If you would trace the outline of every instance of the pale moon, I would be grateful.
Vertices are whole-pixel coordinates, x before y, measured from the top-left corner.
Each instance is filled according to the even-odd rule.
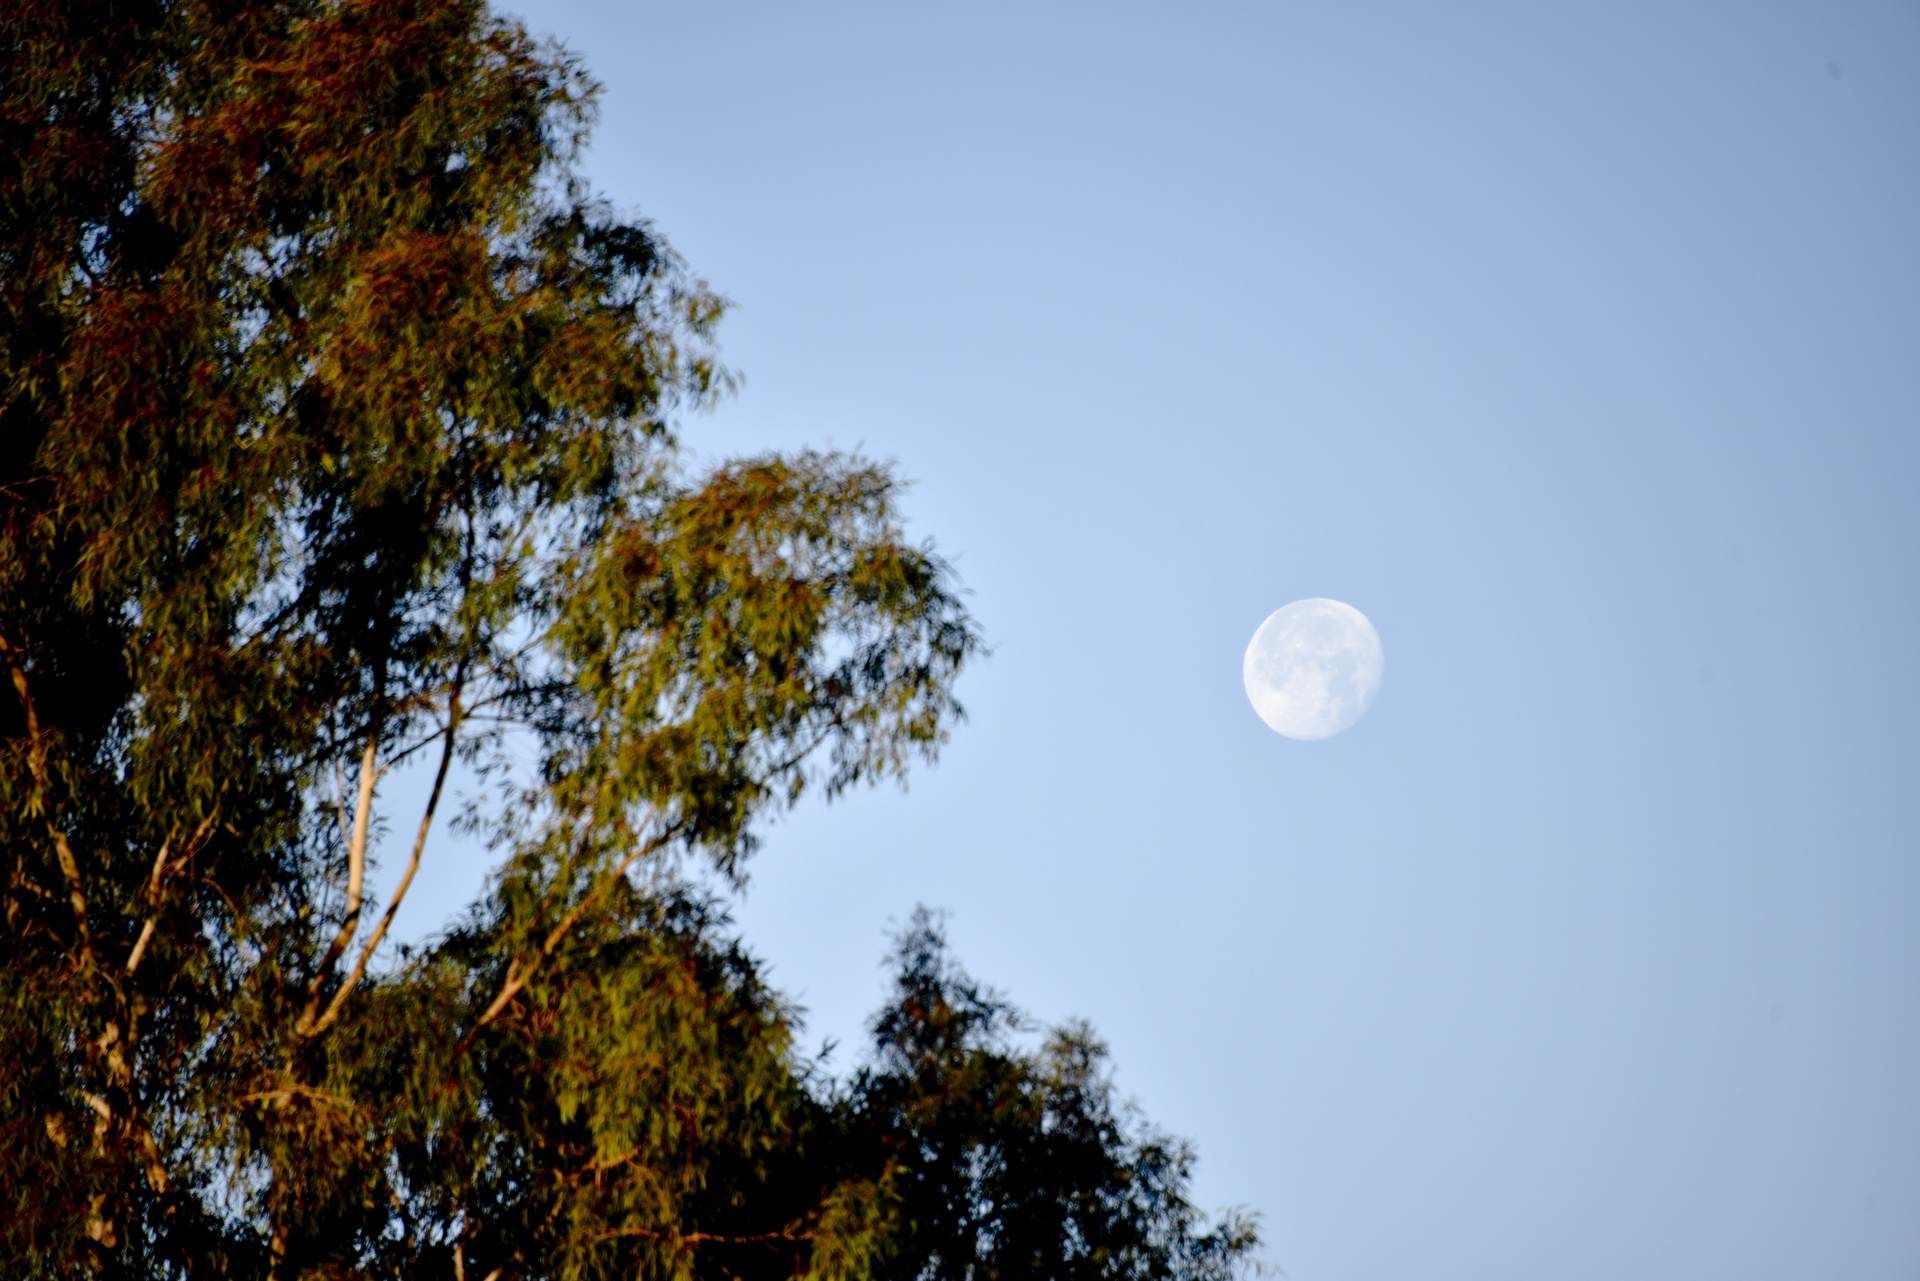
[[[1380,637],[1370,621],[1354,607],[1333,599],[1315,598],[1291,602],[1268,617],[1254,635],[1245,652],[1243,674],[1247,694],[1258,716],[1273,730],[1295,740],[1324,740],[1353,726],[1372,705],[1382,682],[1384,659]]]

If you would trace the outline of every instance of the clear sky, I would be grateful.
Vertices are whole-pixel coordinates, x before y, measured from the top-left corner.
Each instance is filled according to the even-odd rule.
[[[1263,1211],[1273,1259],[1296,1281],[1920,1278],[1920,7],[1909,3],[1453,5],[542,3],[508,5],[577,51],[608,91],[586,172],[740,305],[722,334],[745,391],[686,437],[705,456],[829,442],[894,460],[913,479],[912,526],[955,559],[996,652],[961,684],[972,721],[911,790],[804,808],[768,830],[739,922],[845,1065],[882,990],[885,934],[920,902],[947,909],[962,959],[1044,1019],[1087,1016],[1112,1042],[1121,1088],[1200,1149],[1199,1198]],[[1386,682],[1369,716],[1337,739],[1292,743],[1264,727],[1241,690],[1241,650],[1269,611],[1313,595],[1344,599],[1369,615],[1385,642]],[[483,869],[447,846],[415,925],[469,891]]]

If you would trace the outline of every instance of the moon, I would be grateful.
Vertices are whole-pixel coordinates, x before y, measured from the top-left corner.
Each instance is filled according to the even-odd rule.
[[[1380,635],[1363,613],[1339,600],[1313,598],[1293,602],[1273,612],[1253,635],[1244,655],[1243,674],[1246,691],[1255,711],[1272,730],[1291,739],[1312,741],[1331,737],[1353,726],[1373,704],[1382,680],[1384,658]]]

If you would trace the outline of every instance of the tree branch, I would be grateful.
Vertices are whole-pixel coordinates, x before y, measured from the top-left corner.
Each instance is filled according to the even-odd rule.
[[[368,733],[361,761],[353,829],[348,847],[348,882],[346,912],[341,924],[316,970],[309,989],[309,998],[295,1027],[296,1035],[303,1037],[310,1035],[319,1012],[322,989],[334,965],[350,943],[356,931],[363,898],[365,859],[372,818],[372,799],[377,773],[378,725]]]
[[[0,652],[7,656],[11,679],[22,706],[29,740],[29,768],[34,780],[35,794],[29,812],[36,808],[45,815],[49,811],[48,800],[49,784],[44,736],[26,674],[15,649],[4,638],[0,638]],[[54,844],[59,867],[68,891],[69,904],[75,921],[75,940],[83,968],[91,969],[95,963],[84,883],[76,857],[65,833],[49,814],[47,827]]]
[[[668,1230],[633,1227],[606,1229],[595,1236],[595,1242],[627,1237],[637,1237],[668,1240],[690,1245],[711,1243],[734,1244],[787,1242],[813,1240],[814,1233],[785,1230],[773,1232],[737,1235],[701,1232],[681,1233]]]
[[[596,885],[592,891],[564,915],[545,940],[538,954],[523,965],[519,957],[512,960],[501,989],[471,1029],[464,1035],[456,1048],[456,1053],[465,1051],[476,1034],[495,1019],[522,990],[543,961],[551,955],[566,935],[585,913],[599,902],[638,860],[662,848],[678,834],[680,825],[676,823],[634,849]]]
[[[346,814],[344,798],[344,777],[336,758],[333,764],[336,794],[334,807],[342,840],[343,847],[352,845],[352,829]]]
[[[363,976],[377,947],[386,935],[417,872],[454,754],[461,715],[460,701],[461,685],[457,683],[451,689],[443,749],[427,804],[420,823],[407,867],[374,931],[362,947],[352,970],[332,997],[325,1010],[306,1031],[305,1035],[316,1036],[327,1030],[337,1019],[347,998]]]
[[[137,971],[157,926],[159,911],[159,895],[168,866],[171,842],[162,845],[156,857],[146,889],[152,911],[143,924],[141,932],[125,963],[125,973],[130,977]],[[205,817],[175,865],[183,863],[197,853],[215,822],[217,813]]]
[[[48,830],[54,842],[59,865],[69,892],[69,902],[76,924],[76,938],[82,965],[90,969],[96,962],[92,945],[84,883],[76,858],[65,834],[57,825],[49,821]]]

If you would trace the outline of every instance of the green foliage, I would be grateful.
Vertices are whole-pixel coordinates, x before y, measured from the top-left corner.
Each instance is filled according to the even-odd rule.
[[[673,424],[729,388],[710,341],[725,305],[652,232],[597,203],[571,170],[594,96],[575,63],[471,0],[24,0],[0,11],[0,661],[0,837],[6,918],[0,951],[0,1253],[19,1276],[394,1277],[1220,1275],[1247,1255],[1244,1229],[1205,1230],[1182,1199],[1187,1158],[1117,1113],[1084,1032],[1030,1054],[1011,1048],[1006,1012],[945,969],[928,932],[915,935],[874,1065],[845,1089],[817,1076],[793,1049],[794,1018],[681,873],[690,858],[737,878],[767,807],[892,777],[937,751],[959,713],[950,689],[980,641],[941,559],[903,537],[891,472],[857,457],[811,453],[689,468]],[[385,936],[435,831],[450,768],[463,760],[493,787],[462,819],[497,852],[501,869],[463,926],[418,953],[396,955]],[[424,813],[397,814],[379,784],[416,761],[435,778]],[[381,852],[405,859],[395,896],[376,914],[365,875]]]
[[[901,1223],[891,1254],[875,1275],[909,1281],[937,1278],[1227,1278],[1247,1269],[1257,1239],[1252,1218],[1235,1212],[1209,1227],[1184,1196],[1192,1159],[1188,1147],[1153,1131],[1116,1099],[1104,1066],[1106,1050],[1084,1023],[1049,1030],[1037,1050],[1021,1049],[1016,1034],[1029,1030],[1025,1018],[996,994],[978,985],[950,960],[938,925],[923,909],[898,940],[893,1000],[874,1020],[874,1060],[855,1077],[846,1103],[853,1134],[885,1151]]]

